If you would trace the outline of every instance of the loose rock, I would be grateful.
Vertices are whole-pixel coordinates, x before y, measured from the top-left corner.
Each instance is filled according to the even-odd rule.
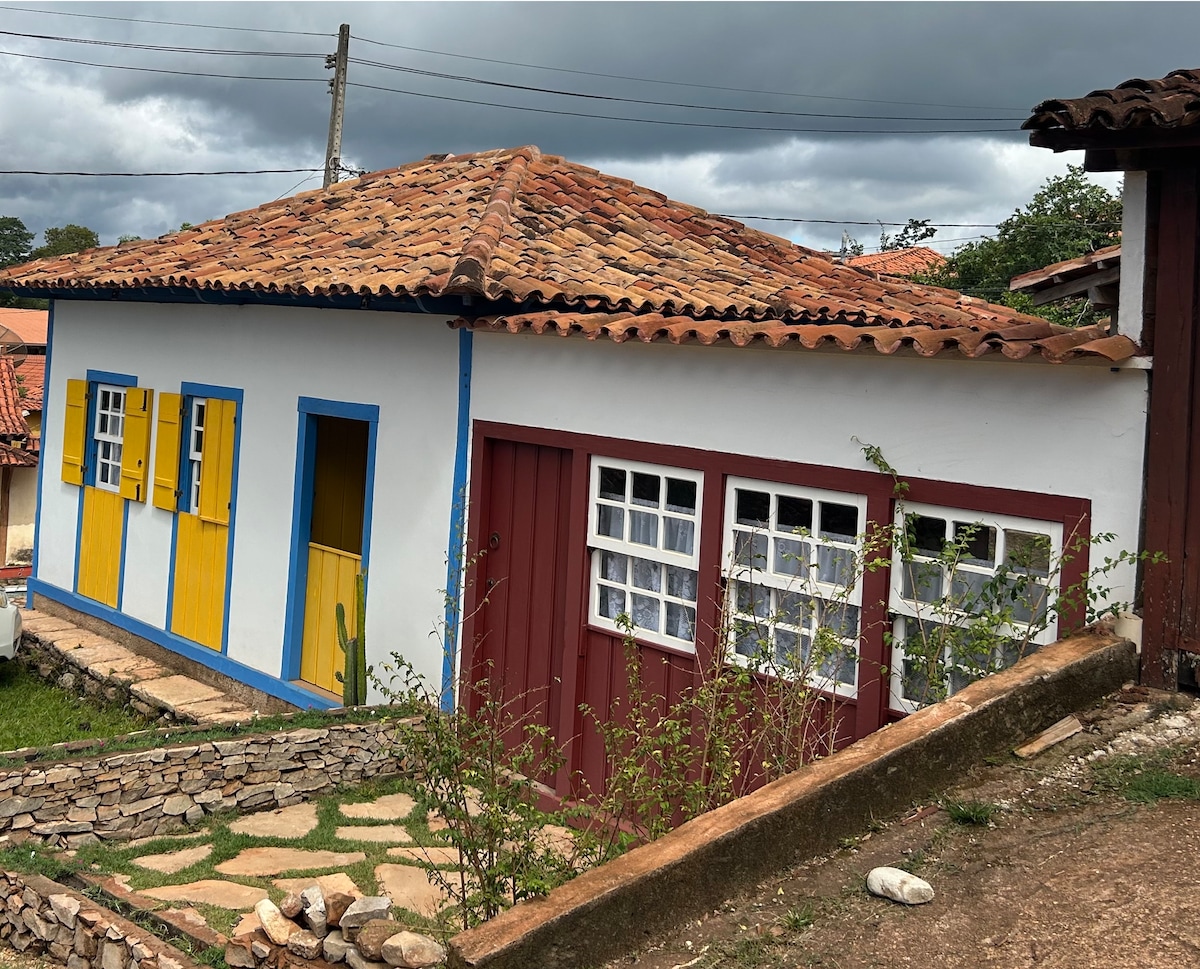
[[[292,934],[301,930],[299,926],[284,916],[277,906],[268,899],[263,899],[256,904],[254,909],[261,923],[263,929],[272,942],[278,945],[286,945]]]
[[[427,936],[409,931],[402,931],[385,941],[382,948],[382,957],[389,966],[407,969],[422,969],[439,964],[446,959],[446,949],[433,939]]]
[[[923,904],[934,899],[934,891],[928,882],[908,872],[892,867],[877,867],[869,872],[867,879],[867,889],[873,894],[909,905]]]
[[[353,942],[359,928],[374,919],[382,919],[387,917],[390,912],[391,902],[386,896],[369,896],[353,902],[344,912],[339,921],[339,925],[345,937]]]
[[[328,931],[328,925],[326,905],[323,892],[320,886],[313,886],[301,892],[300,896],[304,918],[313,934],[318,938],[324,938]]]
[[[391,919],[373,919],[361,926],[355,941],[361,953],[368,958],[376,961],[382,959],[382,949],[384,942],[403,930],[403,926]]]
[[[306,930],[302,930],[294,933],[290,936],[287,942],[288,951],[301,958],[308,960],[317,959],[322,955],[322,941],[311,932]]]
[[[340,930],[332,930],[323,941],[323,954],[326,961],[336,963],[344,960],[348,951],[353,948],[352,943],[346,941]]]

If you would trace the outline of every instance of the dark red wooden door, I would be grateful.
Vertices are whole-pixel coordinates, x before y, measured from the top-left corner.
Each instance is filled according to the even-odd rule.
[[[572,452],[564,449],[489,438],[484,444],[484,490],[476,489],[474,500],[482,503],[475,549],[481,554],[474,570],[476,613],[472,625],[474,642],[466,678],[468,708],[477,713],[484,701],[482,690],[502,699],[511,725],[509,742],[518,741],[526,726],[544,727],[557,733],[562,695],[562,681],[565,653],[576,654],[564,632],[568,598],[569,512]]]

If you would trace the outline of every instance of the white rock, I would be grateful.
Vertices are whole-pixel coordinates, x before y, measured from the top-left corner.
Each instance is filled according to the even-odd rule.
[[[891,867],[877,867],[869,872],[867,879],[867,889],[873,894],[904,904],[915,905],[931,901],[935,895],[932,887],[924,880],[903,870]]]
[[[323,953],[325,960],[331,963],[342,962],[350,949],[354,948],[353,944],[345,940],[340,930],[333,930],[323,939]]]
[[[446,957],[446,950],[431,937],[408,931],[403,931],[387,939],[382,946],[382,957],[389,966],[407,969],[424,969],[442,963]]]
[[[268,899],[263,899],[256,904],[254,910],[260,921],[263,929],[272,942],[277,945],[286,945],[290,936],[296,932],[300,931],[300,927],[283,915],[277,906]]]

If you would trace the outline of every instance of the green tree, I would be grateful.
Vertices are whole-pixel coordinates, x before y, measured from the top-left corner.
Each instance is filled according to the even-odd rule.
[[[881,252],[893,251],[913,247],[934,237],[937,231],[935,227],[930,226],[928,219],[909,219],[906,225],[894,235],[889,235],[881,222],[880,248]]]
[[[0,217],[0,267],[18,264],[28,259],[34,234],[28,230],[20,218],[8,216]]]
[[[1094,313],[1084,297],[1035,307],[1027,294],[1008,292],[1011,278],[1060,261],[1072,259],[1119,242],[1122,206],[1120,197],[1087,180],[1082,166],[1068,166],[1067,174],[1049,178],[1023,209],[1018,209],[998,226],[997,235],[963,245],[927,281],[1068,325],[1084,325],[1095,322]]]
[[[50,227],[44,231],[45,243],[33,250],[30,257],[37,259],[61,256],[82,251],[99,245],[99,238],[96,232],[86,227],[72,224],[61,227]]]

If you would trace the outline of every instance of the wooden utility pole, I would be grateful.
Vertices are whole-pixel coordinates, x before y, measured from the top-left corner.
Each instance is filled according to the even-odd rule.
[[[342,24],[339,30],[337,51],[335,55],[326,55],[326,69],[332,68],[335,72],[334,78],[330,81],[330,89],[332,97],[323,187],[328,187],[339,180],[343,118],[346,85],[350,31],[349,24]]]

